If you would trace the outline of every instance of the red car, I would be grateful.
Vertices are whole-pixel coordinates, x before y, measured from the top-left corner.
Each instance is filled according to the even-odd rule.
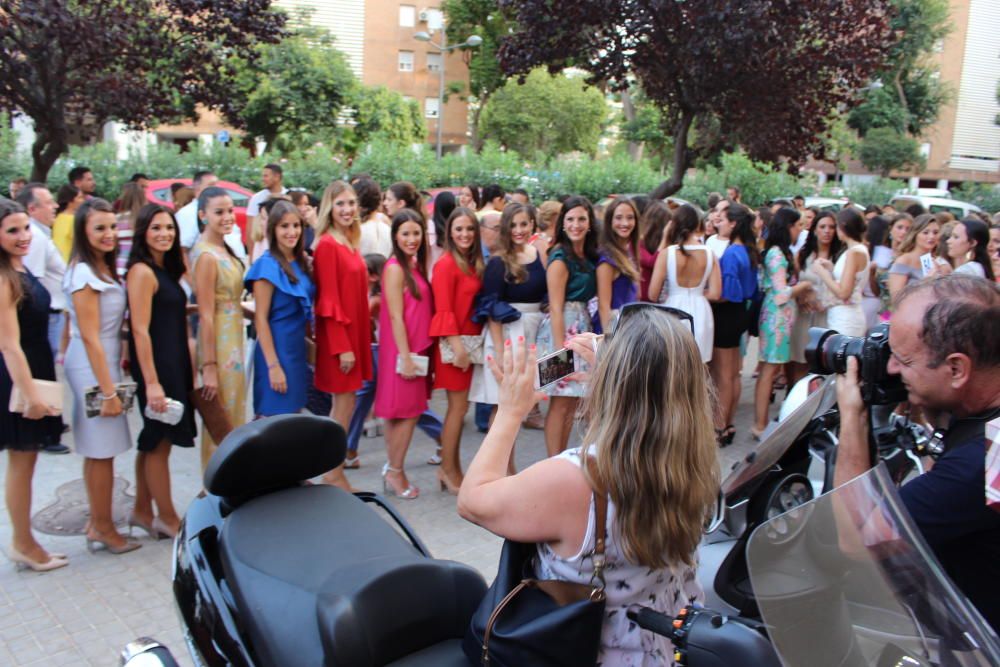
[[[235,183],[227,181],[217,181],[216,186],[225,189],[233,200],[236,223],[242,232],[244,244],[247,240],[247,216],[246,207],[254,193]],[[148,202],[161,205],[171,210],[174,209],[171,199],[171,191],[170,186],[174,183],[182,183],[189,186],[193,181],[189,178],[175,178],[171,179],[163,179],[151,180],[145,189]]]

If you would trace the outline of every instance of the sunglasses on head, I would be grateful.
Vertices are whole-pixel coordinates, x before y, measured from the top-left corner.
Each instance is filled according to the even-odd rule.
[[[612,324],[608,337],[613,337],[625,321],[639,312],[645,310],[655,310],[672,316],[683,321],[686,321],[694,336],[694,321],[692,315],[682,310],[661,304],[645,302],[634,302],[623,305],[620,309],[616,318]]]

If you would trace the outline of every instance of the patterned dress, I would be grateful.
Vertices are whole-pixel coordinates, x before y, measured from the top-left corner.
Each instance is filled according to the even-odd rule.
[[[791,335],[796,309],[791,297],[791,288],[788,283],[789,267],[787,259],[778,247],[771,247],[765,256],[761,286],[764,294],[759,323],[760,339],[760,360],[767,363],[782,364],[791,360]]]
[[[615,507],[609,500],[606,530],[606,607],[597,664],[603,667],[638,666],[647,667],[673,665],[673,647],[668,639],[642,630],[626,616],[627,607],[638,604],[651,607],[672,618],[687,604],[704,603],[704,593],[698,581],[696,565],[677,564],[673,567],[657,570],[629,562],[617,537]],[[580,549],[574,556],[566,558],[556,555],[547,543],[538,543],[534,574],[540,579],[552,579],[589,584],[593,573],[592,555],[595,548],[596,521],[594,504],[591,498],[586,534]],[[575,447],[556,456],[581,466],[580,449]]]
[[[214,357],[217,363],[220,399],[233,425],[238,426],[245,422],[245,402],[244,333],[241,297],[243,290],[243,266],[224,249],[199,241],[191,250],[191,265],[196,268],[199,260],[206,253],[213,255],[217,262],[214,326],[216,346]],[[202,468],[206,466],[217,445],[205,429],[202,434]],[[202,365],[206,357],[200,336],[198,342],[198,366]]]

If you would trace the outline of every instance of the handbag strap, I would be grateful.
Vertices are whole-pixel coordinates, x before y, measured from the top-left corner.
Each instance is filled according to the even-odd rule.
[[[588,456],[586,464],[591,480],[595,486],[592,491],[595,510],[595,547],[592,556],[592,561],[594,568],[594,573],[591,579],[591,584],[595,587],[594,592],[595,600],[603,597],[606,584],[604,576],[604,572],[606,561],[605,556],[607,532],[606,528],[608,507],[608,497],[606,491],[595,487],[599,482],[596,460]]]

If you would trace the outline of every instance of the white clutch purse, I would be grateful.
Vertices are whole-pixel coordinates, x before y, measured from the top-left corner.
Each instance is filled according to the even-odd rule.
[[[411,359],[417,367],[417,371],[416,375],[422,377],[427,376],[429,368],[429,357],[412,353],[410,355]],[[402,360],[401,356],[397,354],[395,370],[397,374],[401,374],[402,370]]]
[[[61,415],[63,410],[63,386],[60,382],[35,379],[31,379],[44,403],[48,405],[55,415]],[[27,399],[15,384],[12,389],[8,407],[11,413],[22,413],[28,408]]]

